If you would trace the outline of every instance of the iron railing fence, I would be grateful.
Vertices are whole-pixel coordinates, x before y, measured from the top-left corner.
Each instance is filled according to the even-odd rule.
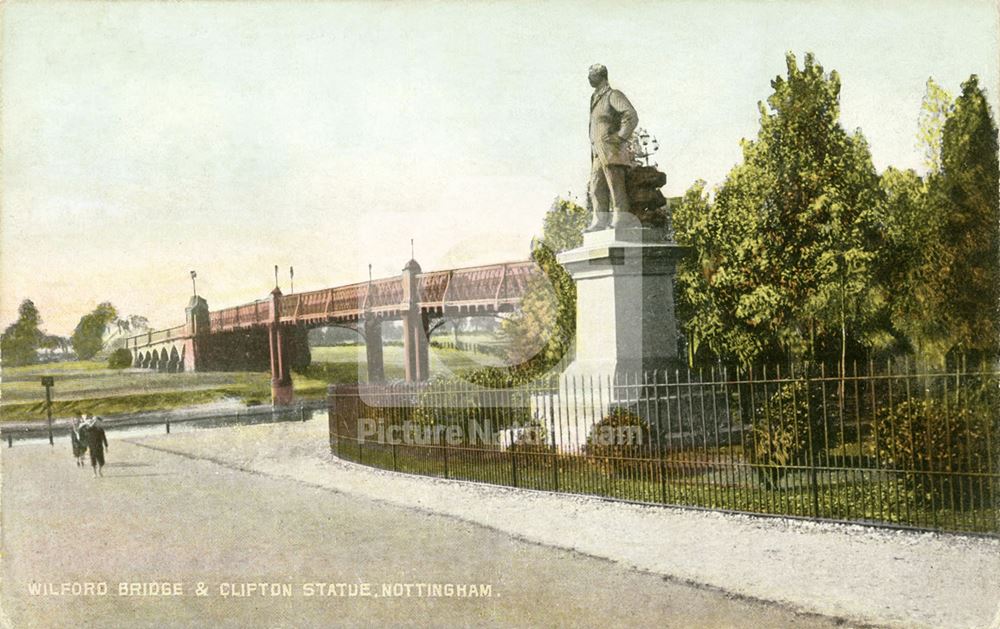
[[[201,428],[263,423],[295,421],[305,421],[316,411],[326,407],[322,401],[311,401],[285,407],[258,406],[206,413],[180,414],[167,412],[159,413],[145,413],[105,417],[102,423],[109,436],[117,432],[133,431],[142,428],[162,426],[165,433],[171,433],[171,426],[187,426],[196,425]],[[64,419],[53,423],[50,431],[48,423],[41,421],[0,426],[0,438],[9,448],[20,442],[36,442],[40,440],[49,440],[49,437],[69,440],[71,424]]]
[[[609,375],[562,376],[509,387],[482,386],[452,379],[419,384],[331,385],[328,394],[331,449],[345,459],[392,470],[535,489],[588,494],[629,501],[927,529],[1000,534],[1000,443],[1000,372],[989,367],[935,372],[891,365],[850,365],[845,369],[718,369]]]

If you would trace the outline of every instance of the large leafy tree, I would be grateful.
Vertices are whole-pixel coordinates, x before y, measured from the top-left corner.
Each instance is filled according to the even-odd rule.
[[[702,182],[690,189],[674,213],[678,240],[695,248],[698,256],[683,263],[678,273],[679,303],[693,355],[705,350],[746,363],[759,360],[773,361],[791,358],[842,359],[866,348],[885,347],[892,339],[887,330],[885,300],[874,271],[884,218],[884,200],[867,144],[860,132],[846,133],[839,121],[840,80],[836,72],[826,73],[809,53],[801,69],[791,52],[786,56],[787,74],[772,81],[773,94],[760,107],[760,129],[755,140],[743,142],[743,162],[732,169],[712,201],[706,196]]]
[[[952,253],[939,237],[943,216],[930,200],[927,182],[912,170],[903,171],[890,167],[882,174],[881,185],[886,198],[886,244],[881,255],[880,277],[884,285],[894,287],[890,299],[892,327],[904,338],[910,351],[923,361],[936,362],[947,353],[949,346],[947,330],[945,294],[941,288],[947,280],[947,270]]]
[[[42,343],[44,336],[40,329],[41,319],[38,309],[30,299],[25,299],[19,306],[17,321],[7,327],[0,338],[0,356],[4,366],[10,367],[35,363],[37,359],[37,350]]]
[[[83,316],[77,325],[71,338],[74,351],[80,359],[85,360],[92,358],[102,349],[104,332],[108,324],[117,319],[117,309],[109,302],[102,302],[92,312]]]
[[[939,174],[932,175],[929,182],[931,200],[942,214],[940,239],[951,254],[945,269],[947,278],[942,287],[948,307],[947,333],[951,350],[992,358],[998,354],[1000,286],[1000,264],[997,257],[1000,244],[1000,212],[997,128],[987,100],[975,74],[961,85],[962,90],[944,124],[941,136],[941,169]]]

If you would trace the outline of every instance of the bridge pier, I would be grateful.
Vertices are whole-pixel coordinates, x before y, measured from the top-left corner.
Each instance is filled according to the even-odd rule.
[[[369,315],[364,319],[364,333],[366,349],[366,353],[367,375],[369,383],[379,383],[384,382],[384,372],[382,326],[382,321]]]
[[[289,336],[280,324],[280,299],[282,295],[280,289],[276,287],[271,294],[271,321],[268,326],[268,330],[270,357],[272,406],[290,405],[293,401],[293,386],[288,348],[289,342]]]
[[[419,303],[418,279],[417,275],[421,272],[421,268],[415,260],[411,259],[402,269],[403,302],[409,306],[402,318],[403,331],[404,370],[406,382],[415,382],[428,380],[429,375],[429,368],[428,317],[421,311]]]

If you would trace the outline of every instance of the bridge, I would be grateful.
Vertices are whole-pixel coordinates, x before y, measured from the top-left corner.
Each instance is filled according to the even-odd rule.
[[[365,339],[369,382],[384,381],[382,329],[383,321],[402,320],[405,380],[419,381],[428,379],[428,340],[434,319],[467,316],[489,316],[517,309],[532,277],[542,272],[532,260],[423,273],[418,263],[411,258],[397,276],[284,296],[277,286],[266,299],[210,312],[206,300],[196,295],[187,304],[185,324],[128,337],[125,346],[131,354],[133,366],[169,372],[227,370],[270,370],[273,404],[286,404],[292,401],[291,367],[308,363],[307,331],[314,327],[337,326],[354,329]]]

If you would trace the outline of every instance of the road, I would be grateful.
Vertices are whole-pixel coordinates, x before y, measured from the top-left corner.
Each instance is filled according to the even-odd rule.
[[[15,627],[211,627],[440,626],[468,625],[485,626],[833,627],[834,621],[671,581],[607,561],[521,541],[489,528],[343,494],[290,480],[242,471],[207,461],[143,447],[140,440],[112,439],[104,478],[94,478],[89,469],[76,468],[64,438],[55,445],[24,445],[2,450],[2,602],[4,616]],[[481,597],[420,596],[431,587],[417,584],[476,584]],[[121,582],[140,589],[153,582],[179,584],[181,595],[119,595]],[[107,595],[32,594],[31,587],[73,588],[85,583],[108,587]],[[278,595],[222,596],[250,590],[251,582]],[[351,593],[365,584],[375,596],[329,596]],[[206,586],[206,596],[196,594],[199,582]],[[168,444],[173,437],[160,437],[156,444]]]

